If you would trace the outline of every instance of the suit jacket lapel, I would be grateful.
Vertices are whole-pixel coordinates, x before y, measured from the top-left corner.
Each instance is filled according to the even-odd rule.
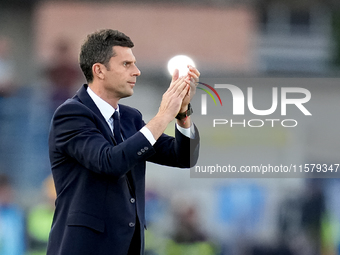
[[[86,90],[87,90],[88,85],[86,84],[84,84],[77,92],[76,97],[78,97],[81,102],[85,105],[92,111],[97,115],[101,122],[105,130],[100,130],[110,136],[115,145],[116,144],[117,144],[115,140],[114,139],[113,134],[105,119],[98,108],[89,95]]]

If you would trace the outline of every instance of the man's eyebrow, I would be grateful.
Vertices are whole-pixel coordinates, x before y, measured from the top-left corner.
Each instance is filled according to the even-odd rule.
[[[134,60],[125,60],[122,62],[127,63],[136,63],[138,61]]]

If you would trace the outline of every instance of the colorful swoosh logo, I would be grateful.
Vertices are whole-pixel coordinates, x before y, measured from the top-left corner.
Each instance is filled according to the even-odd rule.
[[[217,97],[218,98],[221,105],[222,107],[222,102],[220,97],[216,90],[211,86],[205,83],[200,82],[196,82],[199,84],[205,86],[211,90]],[[216,101],[212,93],[208,90],[204,88],[198,87],[197,88],[202,90],[206,92],[213,100],[215,104],[216,105],[217,105]]]

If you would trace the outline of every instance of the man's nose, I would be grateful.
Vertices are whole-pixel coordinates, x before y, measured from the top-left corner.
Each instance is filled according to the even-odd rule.
[[[140,76],[141,75],[141,71],[139,70],[137,66],[135,66],[135,69],[133,73],[133,76]]]

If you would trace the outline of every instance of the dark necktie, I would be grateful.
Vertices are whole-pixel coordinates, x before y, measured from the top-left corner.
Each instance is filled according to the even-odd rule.
[[[119,144],[123,141],[121,133],[120,122],[120,116],[118,111],[115,111],[113,115],[114,123],[113,122],[114,126],[113,131],[114,137],[117,143],[118,144]],[[131,172],[129,170],[126,175],[128,180],[128,184],[130,189],[133,194],[134,192],[133,184]]]
[[[121,134],[120,123],[120,119],[119,112],[117,111],[115,111],[113,115],[114,122],[114,126],[113,131],[114,137],[117,143],[118,144],[122,142],[123,142]]]

